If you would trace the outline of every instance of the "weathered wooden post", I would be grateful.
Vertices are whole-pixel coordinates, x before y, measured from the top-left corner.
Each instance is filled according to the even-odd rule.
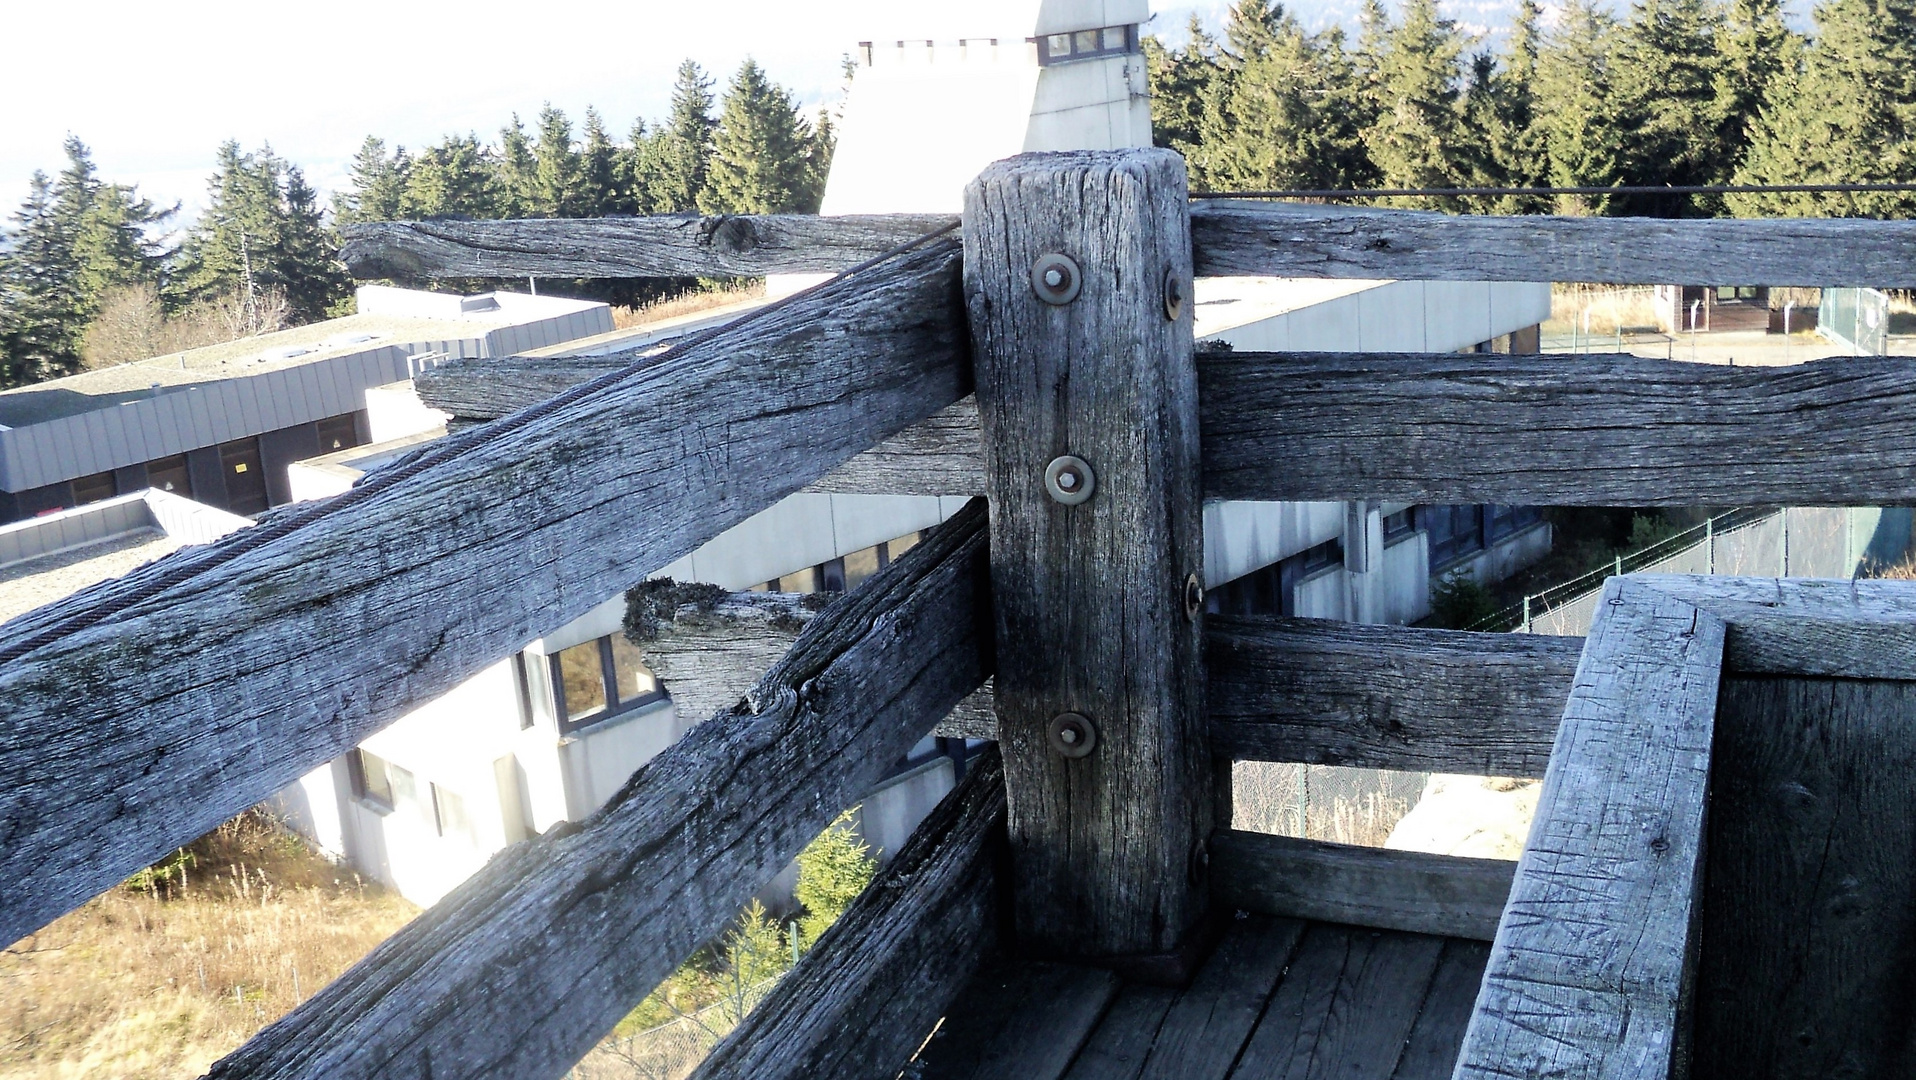
[[[1008,792],[1017,928],[1027,948],[1041,953],[1114,963],[1145,977],[1180,978],[1206,904],[1206,840],[1213,819],[1213,774],[1203,726],[1201,517],[1187,186],[1182,158],[1166,150],[1023,155],[991,166],[967,188],[965,206],[965,291],[972,326],[992,528],[991,557],[998,647],[997,702]]]

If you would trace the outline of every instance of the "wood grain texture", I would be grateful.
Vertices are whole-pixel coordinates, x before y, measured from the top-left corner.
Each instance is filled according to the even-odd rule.
[[[1334,1077],[1388,1077],[1394,1068],[1421,1013],[1445,947],[1443,938],[1313,923],[1231,1077],[1235,1080],[1327,1080]]]
[[[1644,585],[1702,607],[1728,623],[1725,668],[1736,673],[1916,681],[1916,585],[1904,580],[1853,580],[1753,578],[1694,575],[1632,575]]]
[[[1053,1080],[1064,1073],[1119,991],[1120,977],[1106,970],[1075,965],[1002,959],[979,973],[949,1011],[945,1023],[920,1053],[913,1076],[918,1080]]]
[[[1276,986],[1290,964],[1305,927],[1293,919],[1235,918],[1191,985],[1183,991],[1168,1012],[1148,1055],[1136,1073],[1111,1075],[1110,1080],[1129,1080],[1130,1075],[1146,1080],[1225,1080],[1258,1022]]]
[[[0,864],[10,885],[0,896],[0,936],[11,942],[364,740],[366,736],[817,478],[832,467],[969,392],[969,368],[958,293],[959,247],[942,240],[542,414],[522,414],[430,445],[416,458],[374,472],[354,491],[323,504],[285,508],[257,526],[7,623],[0,636],[0,674]]]
[[[1731,281],[1764,285],[1916,287],[1916,222],[1843,219],[1683,219],[1451,215],[1415,211],[1214,200],[1192,208],[1192,235],[1197,273],[1206,276],[1261,276],[1476,281],[1590,282],[1624,284]]]
[[[773,273],[837,272],[953,222],[948,215],[853,215],[833,217],[794,215],[667,215],[573,219],[381,222],[346,226],[340,258],[356,278],[582,277],[589,278],[760,276]]]
[[[933,722],[986,677],[990,658],[978,629],[989,603],[984,507],[975,502],[810,625],[791,651],[738,706],[699,725],[640,769],[610,802],[581,825],[513,846],[323,990],[212,1068],[211,1080],[278,1078],[560,1077],[693,950],[712,937],[847,804],[863,795]]]
[[[1515,866],[1512,862],[1327,843],[1305,839],[1222,829],[1213,834],[1210,845],[1213,891],[1219,905],[1270,915],[1491,941],[1508,896]]]
[[[1489,954],[1489,943],[1452,939],[1446,941],[1444,951],[1417,1018],[1389,1080],[1450,1080],[1482,980]]]
[[[1804,1077],[1907,1077],[1916,1064],[1916,818],[1916,683],[1841,679],[1726,678],[1718,710],[1706,880],[1699,930],[1703,944],[1697,979],[1693,1077],[1704,1080]]]
[[[817,944],[695,1071],[691,1080],[801,1080],[818,1076],[846,1080],[894,1080],[987,956],[997,948],[1004,809],[1003,772],[995,750],[988,750],[969,766],[964,780],[922,821],[903,848]]]
[[[1168,273],[1189,288],[1188,212],[1182,159],[1167,150],[1017,156],[990,166],[966,189],[965,272],[992,518],[994,602],[1001,651],[995,691],[1007,781],[1018,929],[1028,946],[1068,957],[1139,957],[1172,953],[1206,909],[1199,847],[1211,830],[1213,772],[1203,724],[1203,681],[1199,626],[1182,610],[1185,578],[1202,572],[1196,387],[1190,303],[1175,322],[1166,318],[1162,287]],[[1030,284],[1033,264],[1052,251],[1067,253],[1082,270],[1082,292],[1062,307],[1041,301]],[[1065,453],[1085,459],[1096,475],[1089,501],[1067,506],[1045,493],[1046,463]],[[1090,756],[1069,759],[1048,747],[1052,718],[1068,710],[1090,718],[1099,740]]]
[[[1456,1079],[1521,1076],[1642,1078],[1667,1075],[1672,1065],[1680,1000],[1686,988],[1703,845],[1702,831],[1725,628],[1721,619],[1627,578],[1609,579],[1568,703],[1458,1064]]]
[[[1488,354],[1224,354],[1207,355],[1199,369],[1206,499],[1303,500],[1363,498],[1421,503],[1503,503],[1555,505],[1881,505],[1916,501],[1916,438],[1886,427],[1882,418],[1916,410],[1916,372],[1900,357],[1833,358],[1789,367],[1736,367],[1622,356],[1504,356]]]
[[[1122,1080],[1136,1075],[1162,1030],[1165,1020],[1181,993],[1177,988],[1131,982],[1123,987],[1065,1075],[1064,1080]]]
[[[830,593],[795,594],[745,591],[719,594],[704,602],[680,604],[661,622],[657,634],[641,646],[648,667],[666,683],[681,714],[699,718],[734,706],[792,646],[803,627],[843,594]],[[989,680],[935,726],[932,734],[963,738],[995,738],[996,727]],[[628,612],[632,603],[634,592],[628,592]]]
[[[1206,625],[1207,704],[1213,752],[1246,759],[1403,770],[1527,777],[1542,776],[1584,640],[1520,634],[1476,633],[1274,617],[1211,616]]]

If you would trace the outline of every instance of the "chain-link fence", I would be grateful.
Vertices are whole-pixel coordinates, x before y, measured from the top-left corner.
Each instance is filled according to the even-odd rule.
[[[1862,288],[1823,288],[1818,314],[1818,329],[1823,335],[1864,355],[1887,355],[1889,326],[1889,296],[1881,290]]]
[[[567,1074],[568,1080],[681,1080],[691,1074],[713,1049],[774,987],[779,979],[773,978],[739,989],[713,1005],[681,1015],[662,1025],[624,1037],[610,1036],[593,1049]]]
[[[1383,846],[1394,827],[1419,801],[1429,774],[1302,764],[1241,761],[1233,765],[1233,828],[1364,846]]]

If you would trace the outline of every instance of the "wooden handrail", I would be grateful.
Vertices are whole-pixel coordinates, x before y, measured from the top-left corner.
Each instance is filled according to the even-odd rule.
[[[357,489],[328,502],[284,509],[218,544],[193,549],[0,627],[0,759],[0,939],[18,938],[357,744],[367,735],[816,479],[846,459],[967,393],[971,371],[959,301],[959,246],[948,238],[898,257],[574,398],[445,440],[367,477]]]
[[[325,1076],[332,1080],[402,1076],[560,1077],[690,953],[713,936],[842,809],[862,797],[928,728],[991,673],[988,606],[986,510],[978,500],[807,626],[791,650],[736,707],[697,726],[641,768],[608,804],[582,823],[512,847],[312,998],[213,1067],[208,1080]]]

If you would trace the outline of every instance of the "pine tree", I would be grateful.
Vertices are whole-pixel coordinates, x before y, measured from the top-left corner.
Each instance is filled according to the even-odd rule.
[[[620,152],[607,133],[602,119],[596,108],[588,107],[585,116],[583,147],[580,154],[579,194],[576,210],[586,216],[633,213],[627,184],[623,173]]]
[[[0,263],[0,360],[0,383],[12,387],[69,374],[80,369],[83,321],[79,316],[79,269],[72,255],[75,233],[71,223],[63,220],[54,183],[38,170],[30,177],[29,194],[12,218],[13,226],[8,235],[4,263]]]
[[[1195,184],[1218,190],[1293,188],[1347,188],[1368,183],[1373,173],[1359,134],[1365,112],[1363,89],[1338,29],[1311,36],[1279,5],[1268,0],[1240,0],[1230,11],[1223,50],[1205,96],[1195,151],[1189,155]]]
[[[1206,98],[1212,91],[1212,83],[1220,72],[1217,41],[1207,33],[1198,17],[1193,13],[1187,25],[1187,42],[1180,48],[1168,48],[1154,35],[1146,35],[1142,41],[1150,85],[1154,145],[1176,150],[1191,159],[1198,148]]]
[[[1637,0],[1618,35],[1612,64],[1611,121],[1624,135],[1618,180],[1625,184],[1649,186],[1713,184],[1726,179],[1736,163],[1719,140],[1722,126],[1717,112],[1721,57],[1718,47],[1720,13],[1704,0]],[[1715,198],[1684,199],[1662,196],[1619,197],[1612,207],[1627,213],[1666,216],[1714,212],[1721,205]]]
[[[797,858],[798,876],[793,895],[806,909],[798,923],[803,945],[810,946],[835,922],[872,880],[878,866],[868,845],[851,830],[855,808],[841,814],[827,829],[807,845]]]
[[[1612,186],[1621,175],[1626,134],[1616,117],[1612,91],[1612,56],[1616,30],[1616,20],[1592,0],[1567,0],[1554,31],[1546,36],[1538,57],[1535,93],[1537,123],[1544,138],[1551,186]],[[1557,201],[1560,213],[1604,213],[1610,205],[1608,197],[1568,197]]]
[[[412,218],[448,217],[479,219],[501,217],[500,196],[494,164],[474,134],[463,136],[448,136],[437,145],[424,149],[413,162],[402,204],[404,217]]]
[[[538,190],[537,163],[519,117],[515,112],[509,124],[501,130],[499,154],[494,163],[496,172],[494,189],[498,194],[500,215],[509,218],[529,217],[538,214]]]
[[[806,174],[805,151],[809,133],[787,92],[769,80],[757,63],[748,57],[734,77],[723,100],[718,125],[712,137],[712,154],[705,187],[698,196],[698,207],[706,213],[767,213],[808,212],[816,209]]]
[[[340,224],[401,219],[413,162],[402,145],[388,155],[384,141],[369,135],[355,155],[349,170],[349,187],[334,194],[335,219]]]
[[[582,162],[573,142],[571,123],[562,111],[547,103],[540,111],[538,126],[538,137],[534,150],[533,183],[529,209],[533,215],[544,217],[582,217],[581,180]]]
[[[1729,0],[1719,34],[1720,61],[1716,81],[1716,112],[1720,120],[1718,137],[1727,157],[1739,162],[1748,149],[1757,119],[1784,72],[1793,70],[1804,41],[1784,23],[1780,0]]]
[[[352,294],[351,280],[337,258],[339,238],[324,222],[317,192],[307,184],[300,166],[290,164],[285,167],[276,232],[276,248],[265,271],[268,283],[283,290],[294,322],[304,323],[348,313],[345,307]]]
[[[1377,116],[1364,133],[1365,144],[1385,187],[1437,187],[1466,185],[1482,174],[1477,160],[1483,136],[1469,128],[1459,89],[1465,40],[1453,21],[1440,16],[1434,0],[1405,0],[1402,22],[1388,29],[1375,77]],[[1417,200],[1416,205],[1461,209],[1461,201],[1448,197],[1442,201]]]
[[[1549,162],[1545,134],[1538,122],[1537,79],[1540,46],[1539,25],[1541,10],[1536,0],[1520,0],[1499,66],[1486,74],[1479,65],[1472,82],[1474,125],[1485,137],[1483,163],[1486,186],[1537,187],[1549,184]],[[1549,200],[1537,196],[1515,196],[1477,202],[1477,208],[1492,213],[1535,213],[1549,210]]]
[[[640,142],[636,131],[633,148],[633,184],[640,213],[678,213],[696,210],[708,177],[713,134],[713,83],[696,63],[688,59],[679,65],[669,117],[659,129]]]
[[[1736,178],[1738,183],[1905,182],[1916,180],[1916,3],[1911,0],[1826,0],[1812,11],[1816,31],[1797,71],[1785,73],[1754,128],[1748,155]],[[1728,200],[1738,214],[1906,216],[1916,212],[1916,198],[1908,193],[1740,194]]]
[[[276,328],[272,312],[282,304],[295,322],[325,318],[350,296],[350,282],[335,257],[339,242],[325,225],[315,194],[296,166],[290,166],[267,148],[243,154],[236,142],[228,141],[218,150],[216,171],[209,184],[209,206],[182,245],[179,268],[172,283],[175,303],[226,298],[235,300],[241,313],[239,329],[246,334]]]

